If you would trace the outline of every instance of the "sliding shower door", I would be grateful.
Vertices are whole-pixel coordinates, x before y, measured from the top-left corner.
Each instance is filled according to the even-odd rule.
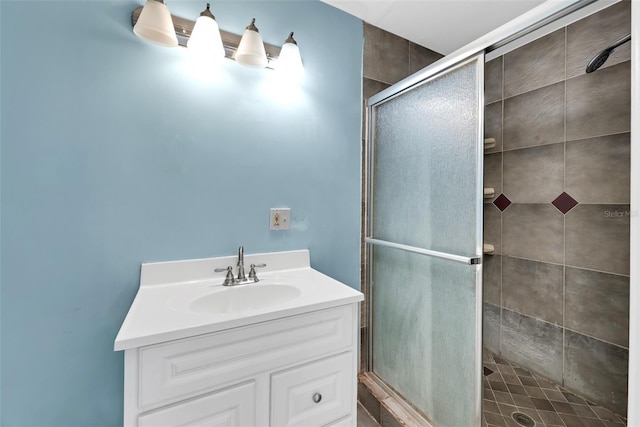
[[[479,55],[453,67],[414,78],[409,87],[405,81],[396,92],[392,88],[369,100],[369,188],[368,200],[369,212],[367,237],[370,314],[369,370],[374,378],[390,388],[437,426],[466,427],[480,425],[481,379],[481,297],[482,189],[483,55]]]

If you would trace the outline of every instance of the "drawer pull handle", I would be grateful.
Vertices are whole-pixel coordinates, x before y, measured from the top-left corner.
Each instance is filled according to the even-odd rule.
[[[313,395],[313,399],[314,403],[319,403],[322,399],[322,395],[320,393],[316,393]]]

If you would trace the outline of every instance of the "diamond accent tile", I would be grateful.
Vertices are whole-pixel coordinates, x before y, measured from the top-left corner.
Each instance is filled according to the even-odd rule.
[[[512,203],[504,194],[500,194],[493,202],[493,203],[496,207],[502,211],[503,211]]]
[[[556,199],[551,202],[561,213],[565,214],[578,204],[578,202],[568,194],[565,192],[561,193]]]

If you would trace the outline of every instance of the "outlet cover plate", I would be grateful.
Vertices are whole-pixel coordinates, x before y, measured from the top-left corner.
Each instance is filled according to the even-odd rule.
[[[270,208],[270,230],[290,230],[290,216],[291,208]]]

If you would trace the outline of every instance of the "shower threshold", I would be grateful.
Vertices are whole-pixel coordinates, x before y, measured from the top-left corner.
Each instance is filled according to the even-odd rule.
[[[483,427],[503,426],[514,427],[524,426],[528,427],[563,426],[607,427],[611,426],[621,427],[626,426],[626,419],[571,392],[501,357],[495,355],[485,349],[483,356],[484,375],[483,408]]]
[[[409,405],[397,392],[387,385],[375,374],[371,372],[361,372],[358,378],[358,400],[381,427],[434,427],[434,425],[414,408]]]

